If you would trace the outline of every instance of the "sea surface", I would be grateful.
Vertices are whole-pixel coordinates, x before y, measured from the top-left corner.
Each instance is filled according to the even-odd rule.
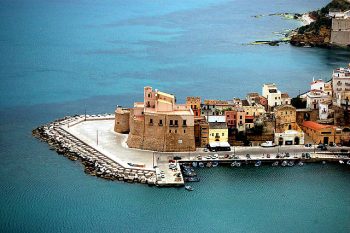
[[[279,39],[278,33],[301,26],[301,22],[267,14],[285,12],[302,13],[322,7],[329,1],[323,0],[260,0],[242,1],[207,0],[195,1],[136,0],[130,1],[66,0],[0,0],[0,208],[0,232],[299,232],[350,232],[350,168],[345,166],[315,164],[290,168],[256,167],[197,169],[202,181],[193,185],[196,191],[190,192],[177,188],[159,188],[142,185],[107,181],[84,174],[82,165],[78,162],[72,162],[50,150],[48,146],[32,137],[31,129],[66,115],[98,113],[113,112],[116,105],[131,106],[133,102],[141,100],[144,85],[148,85],[176,95],[179,103],[189,95],[198,95],[207,98],[228,99],[245,96],[247,92],[260,92],[264,82],[275,82],[281,90],[294,96],[307,90],[313,78],[329,79],[333,69],[350,63],[350,50],[340,49],[299,48],[284,44],[277,47],[248,44],[254,40]],[[253,15],[264,15],[257,18]]]

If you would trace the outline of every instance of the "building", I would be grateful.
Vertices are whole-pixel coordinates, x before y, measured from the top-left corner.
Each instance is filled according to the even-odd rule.
[[[189,107],[175,103],[175,96],[156,90],[152,90],[152,87],[144,87],[144,102],[135,102],[134,107],[130,109],[129,118],[129,133],[127,141],[127,145],[132,148],[142,149],[156,151],[191,151],[195,150],[194,123],[194,115],[192,109]],[[126,119],[121,114],[127,115],[127,113],[120,112],[117,108],[116,113],[116,123],[121,123],[121,119]],[[127,129],[115,126],[116,132],[121,133]]]
[[[201,114],[205,116],[216,115],[224,115],[224,112],[227,110],[232,110],[233,106],[233,103],[229,103],[229,101],[217,100],[204,100],[204,105],[203,103],[201,107],[202,111]]]
[[[194,117],[197,118],[201,116],[201,98],[199,97],[187,97],[186,100],[186,106],[191,108],[194,114]]]
[[[332,19],[331,36],[331,43],[344,46],[350,45],[350,10],[349,10],[344,12],[336,11],[331,12],[330,10],[329,15]]]
[[[228,130],[227,126],[225,122],[210,122],[209,125],[209,145],[210,149],[223,150],[230,150],[230,146],[228,142]]]
[[[278,145],[295,145],[304,144],[304,134],[301,129],[298,125],[296,119],[296,109],[294,106],[290,105],[280,105],[274,109],[275,119],[275,144]]]
[[[331,99],[331,96],[327,95],[325,92],[317,90],[312,90],[307,93],[306,94],[306,108],[313,109],[318,109],[319,107],[319,102],[323,102]]]
[[[262,96],[266,98],[268,103],[268,106],[271,108],[283,104],[290,104],[291,99],[289,97],[286,93],[280,93],[282,92],[278,90],[276,84],[274,83],[270,83],[268,84],[264,84],[262,90]]]
[[[333,71],[332,79],[333,93],[334,96],[336,100],[335,103],[339,106],[345,105],[346,103],[346,99],[350,99],[350,65],[346,68],[338,68]]]
[[[247,116],[253,116],[254,118],[262,116],[266,113],[265,108],[265,107],[257,103],[253,103],[252,105],[244,105],[243,108],[246,113]]]
[[[234,110],[228,111],[225,112],[226,117],[226,121],[228,128],[232,129],[234,128],[238,130],[239,131],[245,131],[245,121],[246,113],[243,108],[236,107]]]
[[[194,123],[194,129],[195,141],[196,147],[207,147],[207,146],[209,143],[209,125],[204,116],[203,116],[199,118],[195,118]]]
[[[340,143],[342,139],[342,129],[339,128],[333,125],[326,125],[311,121],[304,121],[302,125],[302,128],[305,133],[309,136],[310,136],[312,140],[316,143],[328,144],[333,143]]]

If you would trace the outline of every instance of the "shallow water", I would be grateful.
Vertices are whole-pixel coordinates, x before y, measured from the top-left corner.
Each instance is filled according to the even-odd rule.
[[[256,91],[261,92],[263,82],[276,82],[282,91],[287,91],[292,95],[305,91],[312,77],[329,79],[333,68],[346,65],[350,59],[350,50],[305,48],[299,48],[283,45],[276,47],[247,45],[250,41],[277,38],[274,33],[297,27],[301,23],[275,16],[256,18],[251,16],[280,12],[303,12],[323,6],[327,1],[229,1],[134,1],[130,3],[120,1],[1,1],[0,6],[0,136],[0,224],[2,232],[90,232],[94,231],[115,232],[177,232],[187,231],[198,232],[350,232],[349,168],[345,166],[327,165],[308,165],[303,167],[283,168],[266,167],[197,169],[202,181],[193,185],[196,191],[188,192],[182,189],[170,188],[160,189],[143,185],[104,181],[84,174],[82,166],[50,151],[47,145],[31,137],[31,130],[37,126],[66,115],[82,114],[86,108],[88,113],[112,112],[116,104],[131,106],[132,102],[142,99],[143,85],[150,85],[177,95],[180,102],[188,95],[199,95],[205,98],[221,98],[244,97],[247,92]]]

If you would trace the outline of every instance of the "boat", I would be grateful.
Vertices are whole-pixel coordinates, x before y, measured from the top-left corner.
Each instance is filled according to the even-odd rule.
[[[206,165],[206,167],[209,167],[207,168],[212,167],[212,163],[210,162],[209,161]]]
[[[195,167],[197,167],[197,162],[192,162],[192,166]]]
[[[282,167],[288,166],[286,165],[288,164],[287,161],[283,161],[281,164]]]
[[[200,180],[200,178],[198,177],[186,177],[184,178],[185,182],[199,182]]]
[[[212,167],[217,167],[219,163],[215,161],[216,162],[212,162]]]
[[[236,166],[236,162],[232,162],[230,166],[233,167],[235,167]]]
[[[204,163],[200,162],[198,163],[199,167],[203,168],[204,167]]]
[[[350,160],[348,160],[347,163],[347,165],[350,165]]]
[[[301,161],[299,161],[298,164],[298,166],[303,166],[305,164]]]
[[[326,164],[326,161],[322,161],[322,164]]]
[[[271,141],[266,141],[265,143],[261,143],[261,147],[273,147],[276,145]]]
[[[259,167],[261,165],[261,161],[257,161],[254,166],[257,167]]]
[[[292,161],[290,161],[286,164],[290,167],[294,166],[294,162]]]
[[[186,185],[185,188],[187,191],[193,191],[194,190],[193,187],[189,186],[190,185]]]
[[[141,168],[145,167],[145,164],[138,164],[130,163],[126,163],[130,166],[135,167],[143,167]]]
[[[271,165],[274,166],[278,166],[280,164],[278,163],[280,162],[276,161]]]
[[[241,166],[241,162],[236,162],[236,167],[240,167]]]
[[[343,160],[339,160],[340,165],[341,164],[344,164],[344,161]]]

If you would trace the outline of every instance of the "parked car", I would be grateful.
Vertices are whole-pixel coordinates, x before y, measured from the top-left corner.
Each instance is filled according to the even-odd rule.
[[[180,160],[183,159],[179,156],[174,156],[174,160]]]
[[[305,147],[312,147],[312,144],[311,143],[307,143],[306,145],[305,143]]]
[[[327,151],[327,147],[326,146],[322,146],[324,147],[321,147],[321,151]]]
[[[320,144],[316,147],[320,149],[324,147],[324,145],[322,144]]]
[[[208,152],[209,151],[208,148],[204,148],[203,150],[204,152]]]

